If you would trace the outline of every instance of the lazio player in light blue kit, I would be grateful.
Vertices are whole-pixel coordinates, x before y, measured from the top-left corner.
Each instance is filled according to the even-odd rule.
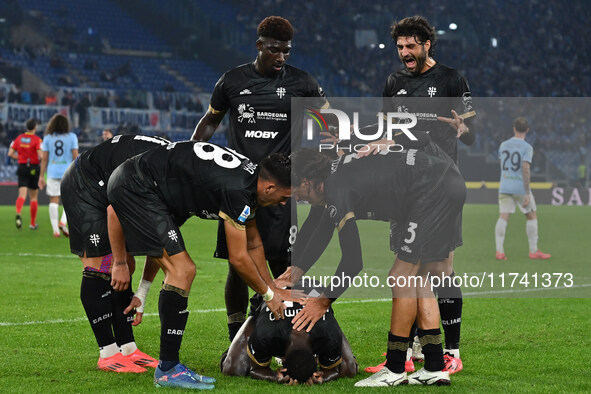
[[[43,141],[41,146],[42,156],[39,184],[39,188],[42,189],[46,186],[45,175],[47,172],[47,194],[50,200],[49,207],[49,215],[54,237],[60,237],[60,230],[66,237],[70,235],[67,226],[67,221],[66,212],[64,211],[58,224],[59,209],[60,189],[61,178],[70,164],[78,155],[78,141],[76,135],[70,132],[69,121],[64,115],[58,113],[53,116],[48,123]]]
[[[514,137],[501,143],[499,150],[499,155],[501,170],[501,176],[499,190],[499,201],[500,215],[495,227],[496,255],[496,260],[507,260],[503,247],[506,229],[510,214],[514,213],[516,205],[526,217],[526,233],[528,238],[530,259],[549,259],[551,255],[540,251],[537,244],[538,240],[538,225],[535,200],[530,188],[530,170],[534,148],[524,140],[529,128],[527,120],[521,116],[513,121]]]

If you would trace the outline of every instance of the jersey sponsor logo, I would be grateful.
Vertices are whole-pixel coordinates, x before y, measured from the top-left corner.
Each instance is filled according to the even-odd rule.
[[[271,131],[253,130],[246,130],[245,137],[249,138],[268,139],[273,139],[277,136],[278,132]]]
[[[273,112],[257,112],[256,115],[257,119],[267,120],[278,121],[287,121],[288,117],[287,113]]]
[[[276,92],[280,99],[282,99],[284,96],[286,92],[286,89],[284,87],[280,87],[276,89]]]
[[[405,89],[401,89],[395,94],[398,95],[407,95],[407,91]]]
[[[248,89],[245,89],[241,91],[238,93],[241,95],[249,95],[253,93]]]
[[[243,210],[238,219],[238,220],[240,223],[244,223],[249,216],[250,216],[251,208],[247,205],[246,204]]]
[[[178,235],[175,230],[172,230],[168,231],[168,236],[172,241],[177,242],[178,242]]]
[[[239,114],[239,115],[237,119],[241,124],[245,119],[248,123],[256,123],[255,115],[255,111],[253,107],[248,104],[244,103],[243,103],[239,105],[237,109]]]
[[[332,219],[333,218],[335,217],[337,213],[337,209],[336,206],[332,205],[328,207],[329,215]]]
[[[431,99],[434,95],[435,95],[437,91],[436,87],[430,86],[427,91],[428,94]]]

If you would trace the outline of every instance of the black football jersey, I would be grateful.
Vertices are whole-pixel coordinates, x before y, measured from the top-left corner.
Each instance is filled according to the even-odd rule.
[[[451,109],[455,110],[459,116],[465,119],[475,116],[475,112],[472,105],[472,99],[468,83],[464,77],[456,70],[438,63],[422,74],[415,75],[404,69],[391,74],[388,78],[383,91],[383,113],[392,112],[405,112],[414,114],[417,118],[417,124],[411,131],[424,131],[429,133],[432,140],[438,145],[457,163],[457,146],[456,131],[448,124],[437,120],[437,116],[452,118]]]
[[[327,108],[328,104],[324,93],[316,80],[306,72],[286,64],[276,77],[272,78],[265,77],[257,73],[253,64],[248,63],[226,72],[217,83],[211,98],[210,109],[213,113],[229,110],[230,120],[227,134],[228,146],[240,153],[244,154],[257,164],[268,155],[276,152],[289,154],[291,150],[291,128],[292,122],[291,97],[318,97],[318,102],[313,105],[318,108]],[[302,119],[293,119],[295,124],[301,124]],[[300,141],[294,141],[298,146]]]
[[[139,156],[138,167],[146,182],[155,187],[156,192],[167,206],[179,227],[192,215],[205,219],[225,219],[242,228],[247,218],[253,218],[257,200],[256,188],[257,184],[257,167],[246,157],[227,148],[204,142],[184,141],[157,148]]]
[[[431,141],[421,149],[410,149],[399,152],[393,152],[357,158],[355,153],[342,156],[333,163],[333,173],[324,183],[326,209],[339,231],[348,220],[354,217],[358,220],[379,220],[386,221],[402,219],[420,197],[433,191],[437,183],[449,167],[454,165],[450,157]]]
[[[169,145],[170,141],[159,137],[154,137],[138,135],[118,135],[104,142],[89,150],[82,153],[79,158],[79,164],[89,184],[97,190],[106,193],[106,186],[111,173],[122,163],[129,158],[153,148]]]

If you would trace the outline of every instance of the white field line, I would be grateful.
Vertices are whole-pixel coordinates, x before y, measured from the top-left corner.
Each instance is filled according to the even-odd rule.
[[[591,283],[587,284],[574,285],[570,287],[555,287],[543,288],[521,289],[500,290],[496,291],[470,292],[464,292],[464,296],[490,295],[495,294],[505,294],[522,293],[552,290],[563,290],[567,289],[591,287]],[[87,321],[86,317],[78,317],[80,318],[66,319],[56,319],[39,321],[17,322],[0,322],[0,327],[11,326],[41,325],[50,324],[72,323],[76,322]],[[336,302],[339,305],[367,303],[382,302],[390,302],[392,298],[378,298],[376,299],[350,300],[340,300]],[[201,309],[190,311],[190,313],[210,313],[225,312],[225,309],[221,308],[217,308],[213,309]],[[144,316],[158,316],[158,313],[145,313]]]

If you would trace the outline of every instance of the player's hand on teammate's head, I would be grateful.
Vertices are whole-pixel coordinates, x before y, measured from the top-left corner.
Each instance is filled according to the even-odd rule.
[[[304,301],[306,294],[303,290],[299,289],[279,289],[275,290],[275,294],[279,293],[283,300],[301,303]]]
[[[276,291],[273,297],[270,301],[266,301],[267,307],[271,310],[274,315],[276,319],[283,319],[284,317],[284,311],[286,307],[283,302],[284,299]]]

